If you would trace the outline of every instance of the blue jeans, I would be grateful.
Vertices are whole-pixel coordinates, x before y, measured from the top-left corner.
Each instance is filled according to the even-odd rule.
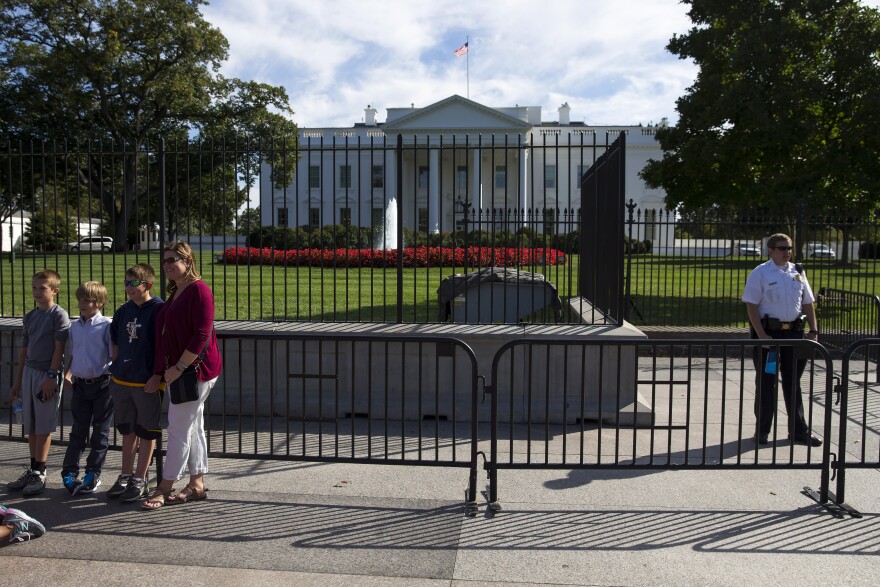
[[[79,476],[79,463],[88,441],[91,449],[86,460],[86,473],[92,472],[100,475],[105,460],[108,446],[110,425],[112,417],[112,406],[110,392],[110,378],[99,382],[88,384],[74,381],[71,399],[71,410],[73,421],[68,445],[63,462],[62,477],[69,473]],[[91,426],[91,434],[89,438],[89,427]]]

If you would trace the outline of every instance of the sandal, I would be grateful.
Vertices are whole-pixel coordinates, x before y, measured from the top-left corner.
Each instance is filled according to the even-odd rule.
[[[181,504],[207,499],[207,488],[198,489],[188,484],[175,495],[166,497],[166,502],[168,505]]]
[[[168,504],[172,503],[175,498],[173,489],[166,492],[158,488],[156,488],[149,496],[147,500],[142,503],[141,509],[143,510],[152,511],[157,510]]]

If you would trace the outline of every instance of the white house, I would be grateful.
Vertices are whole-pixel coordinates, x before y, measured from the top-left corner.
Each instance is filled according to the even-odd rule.
[[[30,224],[31,216],[29,212],[19,210],[14,212],[0,223],[0,251],[9,252],[14,245],[16,250],[20,250],[23,242],[23,235],[25,231]]]
[[[656,127],[628,126],[590,126],[570,119],[570,108],[566,103],[558,108],[558,120],[544,121],[540,106],[489,107],[456,95],[424,107],[388,108],[385,122],[378,122],[376,108],[366,107],[363,121],[346,128],[300,129],[296,173],[293,183],[281,189],[272,186],[269,164],[264,164],[260,185],[262,225],[292,226],[354,223],[361,226],[381,226],[389,202],[395,198],[402,208],[405,227],[433,232],[461,229],[467,208],[469,219],[506,211],[527,216],[537,212],[543,220],[534,225],[539,231],[548,226],[545,222],[580,209],[580,177],[621,133],[626,133],[626,198],[634,200],[639,208],[663,208],[664,191],[648,188],[638,175],[649,159],[659,159],[662,153],[655,136]],[[639,238],[650,238],[650,230],[639,229]]]

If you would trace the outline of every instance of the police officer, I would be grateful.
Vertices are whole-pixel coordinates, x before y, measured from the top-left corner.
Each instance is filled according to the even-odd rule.
[[[753,338],[765,340],[778,339],[806,339],[816,341],[819,334],[814,306],[814,295],[804,273],[790,261],[792,254],[792,241],[786,234],[778,233],[768,237],[769,260],[755,268],[748,277],[742,299],[746,304]],[[804,416],[800,380],[806,366],[806,359],[795,359],[794,349],[790,347],[778,347],[777,370],[766,369],[768,353],[777,349],[765,346],[755,348],[753,357],[756,373],[755,413],[757,422],[756,439],[759,445],[768,445],[777,403],[776,371],[780,373],[788,419],[789,438],[792,442],[819,447],[823,441],[813,436]]]

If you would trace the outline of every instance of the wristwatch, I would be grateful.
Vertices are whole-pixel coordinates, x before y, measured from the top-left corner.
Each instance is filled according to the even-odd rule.
[[[180,360],[176,363],[175,367],[181,372],[185,371],[188,366],[181,360]]]
[[[53,379],[57,379],[59,377],[60,373],[59,371],[53,370],[52,371],[51,369],[46,372],[48,377]]]

